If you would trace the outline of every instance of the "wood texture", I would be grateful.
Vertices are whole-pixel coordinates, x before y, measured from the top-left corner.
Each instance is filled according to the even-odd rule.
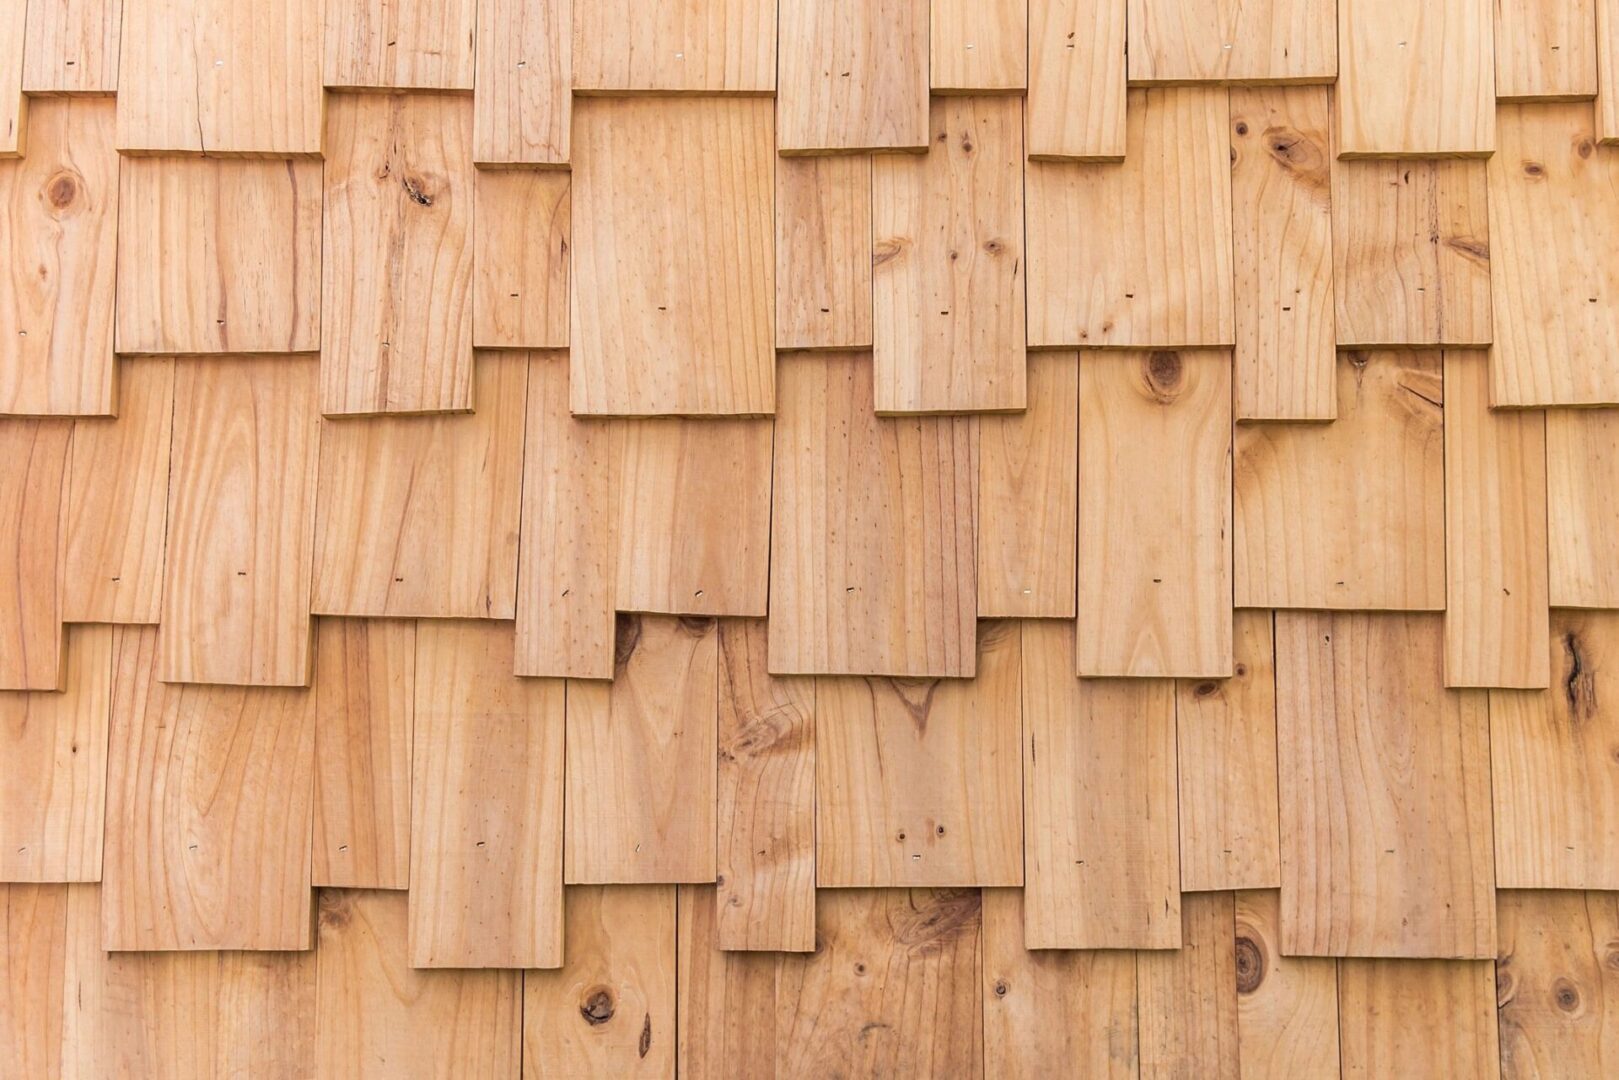
[[[314,161],[185,160],[172,158],[132,158],[121,163],[117,285],[117,349],[123,354],[316,352],[320,344],[321,165]]]
[[[520,1075],[521,975],[518,971],[427,972],[412,969],[407,960],[407,898],[397,893],[327,890],[320,895],[317,961],[318,1071],[326,1076],[426,1078],[460,1074],[512,1080]]]
[[[1446,961],[1343,960],[1339,966],[1339,1013],[1341,1077],[1363,1080],[1396,1072],[1418,1076],[1466,1075],[1496,1077],[1500,1066],[1492,964],[1482,962]],[[1440,1029],[1425,1023],[1424,1016],[1445,1015],[1449,1021]]]
[[[1014,623],[985,623],[978,634],[978,672],[973,681],[825,678],[816,681],[816,877],[821,887],[1019,885],[1023,879],[1023,807],[1021,797],[1019,679],[1023,665],[1020,627]]]
[[[569,280],[571,232],[571,177],[561,172],[525,170],[479,171],[475,183],[476,206],[473,293],[473,342],[480,348],[560,348],[568,345]],[[511,228],[513,221],[523,221],[528,228]]]
[[[8,1048],[7,1076],[50,1076],[63,1074],[66,1045],[64,1025],[69,886],[64,885],[0,884],[0,1034]]]
[[[1181,889],[1187,892],[1279,886],[1281,880],[1276,759],[1276,711],[1272,619],[1269,612],[1239,611],[1235,616],[1233,677],[1225,680],[1181,680],[1176,685],[1176,703]]]
[[[1030,622],[1023,624],[1025,931],[1028,948],[1179,948],[1181,940],[1174,685],[1169,680],[1079,680],[1073,676],[1074,634],[1064,622]],[[1126,861],[1111,857],[1118,850],[1138,853]]]
[[[715,414],[756,415],[774,411],[774,309],[772,108],[768,99],[581,100],[575,110],[572,307],[570,400],[574,413],[595,415]],[[711,333],[714,326],[728,327],[723,337]]]
[[[120,360],[118,418],[86,418],[74,422],[63,515],[62,616],[66,622],[157,623],[162,592],[174,396],[174,362],[169,359]]]
[[[781,400],[775,428],[775,474],[772,509],[770,668],[775,673],[872,674],[925,677],[971,676],[974,662],[976,572],[972,523],[976,515],[977,441],[970,419],[958,417],[881,419],[872,413],[872,370],[861,355],[787,355],[780,363]]]
[[[366,418],[330,423],[323,430],[320,452],[312,609],[321,614],[512,619],[515,613],[524,431],[529,360],[522,352],[485,352],[478,356],[473,389],[481,405],[473,414]]]
[[[568,411],[568,364],[561,354],[533,354],[530,358],[519,553],[515,672],[520,675],[611,679],[614,653],[614,599],[617,576],[618,526],[618,472],[622,463],[622,430],[613,425],[575,420]]]
[[[613,683],[571,681],[568,685],[565,874],[569,884],[600,884],[714,881],[717,861],[717,732],[719,636],[715,620],[625,616],[619,619]]]
[[[1499,893],[1501,940],[1496,970],[1501,1072],[1504,1080],[1553,1075],[1604,1075],[1614,1070],[1619,1023],[1610,1005],[1619,991],[1619,977],[1611,961],[1611,944],[1619,928],[1619,910],[1612,896],[1597,893],[1516,891]]]
[[[1087,354],[1080,369],[1077,671],[1080,676],[1223,677],[1232,672],[1231,559],[1231,360],[1225,352]]]
[[[472,409],[472,330],[474,173],[471,156],[472,104],[463,96],[419,95],[337,95],[330,106],[326,128],[322,273],[322,411],[329,414],[465,411]]]
[[[814,951],[815,905],[817,710],[815,683],[805,678],[774,678],[767,673],[768,634],[762,621],[722,621],[719,627],[717,862],[714,927],[715,948],[734,950]]]
[[[1130,81],[1136,83],[1230,82],[1243,84],[1332,82],[1338,73],[1334,2],[1327,0],[1129,0]]]
[[[1596,124],[1598,137],[1605,146],[1619,143],[1619,13],[1612,0],[1595,0],[1597,65],[1598,77],[1596,96]]]
[[[1234,413],[1238,420],[1329,420],[1335,418],[1335,332],[1329,91],[1316,88],[1238,89],[1231,91],[1234,330]],[[1312,4],[1293,4],[1296,11]]]
[[[29,111],[29,154],[19,161],[0,161],[0,204],[6,211],[8,268],[3,277],[5,302],[0,304],[0,415],[104,415],[114,412],[113,319],[120,163],[113,147],[113,105],[102,99],[38,100]],[[0,144],[6,121],[0,117]]]
[[[777,1075],[958,1075],[976,1071],[983,1051],[981,966],[982,956],[980,896],[978,890],[840,890],[824,893],[817,913],[819,951],[783,957],[777,973]]]
[[[932,0],[929,23],[930,36],[929,73],[931,87],[934,92],[1019,91],[1026,87],[1028,54],[1027,5],[1016,0],[993,0],[987,4],[966,0]]]
[[[60,531],[73,425],[65,421],[8,421],[0,424],[0,458],[8,467],[0,471],[0,595],[0,609],[10,614],[0,631],[0,690],[56,690],[61,688],[62,650]]]
[[[1545,687],[1548,683],[1546,457],[1545,418],[1534,412],[1492,412],[1489,408],[1488,354],[1447,352],[1445,356],[1445,477],[1447,593],[1445,665],[1447,686]]]
[[[94,882],[101,878],[112,667],[112,628],[104,626],[73,627],[65,647],[64,691],[60,693],[0,692],[0,882]]]
[[[483,166],[563,166],[570,160],[574,52],[572,47],[574,6],[571,0],[485,0],[478,20],[475,71],[473,159]]]
[[[416,676],[416,626],[408,621],[320,620],[316,628],[316,745],[312,880],[316,886],[394,889],[408,888],[411,847],[411,786]]]
[[[1598,42],[1594,32],[1596,13],[1603,0],[1505,0],[1495,5],[1496,77],[1496,99],[1508,101],[1544,99],[1560,100],[1589,99],[1598,93]]]
[[[1126,0],[1029,0],[1029,82],[1026,109],[1028,155],[1033,160],[1122,161],[1126,151]]]
[[[1021,103],[1014,97],[948,97],[935,100],[930,113],[930,151],[924,155],[885,155],[874,159],[872,177],[874,377],[878,413],[941,412],[1022,409],[1026,403],[1023,187],[1017,164],[1023,159]]]
[[[927,146],[929,98],[929,0],[778,0],[779,39],[796,43],[780,52],[777,88],[780,110],[776,142],[782,153],[826,153],[842,151],[903,150],[919,151]]]
[[[1496,316],[1496,346],[1492,353],[1492,403],[1499,406],[1619,404],[1619,316],[1609,299],[1619,291],[1619,272],[1610,256],[1619,238],[1619,171],[1608,154],[1597,154],[1591,112],[1584,104],[1503,106],[1499,112],[1500,152],[1488,163],[1491,235],[1496,264],[1491,276]]]
[[[112,950],[297,950],[311,947],[312,905],[310,836],[314,797],[315,729],[314,693],[302,688],[184,686],[162,681],[157,635],[151,628],[119,628],[114,632],[106,826],[102,897],[103,947]]]
[[[313,358],[224,358],[177,361],[166,546],[158,676],[166,681],[264,685],[307,685],[310,645],[309,593],[312,568],[318,447],[322,424],[317,408],[317,372]]]
[[[22,93],[27,5],[22,3],[10,5],[0,17],[0,159],[21,156],[26,147],[27,99]]]
[[[1613,713],[1606,700],[1619,658],[1619,623],[1612,613],[1553,611],[1549,660],[1554,689],[1536,692],[1506,691],[1489,693],[1490,731],[1497,886],[1503,888],[1619,888],[1619,764],[1611,752],[1616,737]]]
[[[807,158],[778,158],[776,165],[776,347],[786,349],[871,347],[873,341],[872,224],[872,161],[863,155]]]
[[[1200,1076],[1234,1080],[1241,1074],[1236,1026],[1238,974],[1234,928],[1233,897],[1227,893],[1187,895],[1180,910],[1182,943],[1178,950],[1140,953],[1137,962],[1141,1068],[1143,1077]]]
[[[724,0],[703,4],[645,4],[630,0],[604,0],[576,5],[573,16],[573,89],[583,93],[635,92],[640,93],[739,93],[770,94],[776,88],[776,0]]]
[[[983,954],[984,1063],[987,1076],[1034,1079],[1047,1076],[1055,1063],[1064,1063],[1080,1076],[1132,1080],[1138,1076],[1137,992],[1137,958],[1128,951],[1033,951],[1025,948],[1023,894],[1017,889],[984,889],[982,898]]]
[[[1242,1076],[1261,1080],[1332,1080],[1339,1076],[1338,992],[1336,963],[1330,959],[1282,955],[1279,895],[1273,891],[1244,891],[1235,897],[1235,972],[1237,992],[1238,1052]]]
[[[111,93],[117,90],[123,0],[63,0],[57,2],[15,6],[29,8],[23,54],[22,89],[28,94],[84,93]]]
[[[1376,610],[1440,610],[1445,606],[1443,366],[1440,353],[1342,353],[1337,360],[1338,419],[1330,425],[1240,425],[1235,436],[1234,527],[1234,592],[1236,606]]]
[[[1335,161],[1331,167],[1337,340],[1340,346],[1417,345],[1484,346],[1492,340],[1490,219],[1487,210],[1485,164],[1466,161],[1404,161]]]
[[[1440,621],[1431,615],[1283,613],[1276,618],[1276,682],[1282,873],[1282,949],[1287,954],[1408,957],[1492,957],[1495,933],[1487,703],[1484,694],[1443,690]],[[1396,910],[1375,902],[1386,888],[1412,900]]]
[[[1338,153],[1347,157],[1447,156],[1488,156],[1495,147],[1495,47],[1491,6],[1487,0],[1437,0],[1432,4],[1411,5],[1398,0],[1338,0],[1339,82],[1337,103]]]
[[[658,419],[624,424],[619,490],[616,604],[620,610],[697,615],[766,615],[768,608],[771,486],[772,426],[768,420],[708,420]]]
[[[244,6],[224,0],[123,0],[117,90],[117,147],[127,153],[283,157],[319,155],[322,147],[321,127],[324,104],[320,72],[321,0],[275,0]]]
[[[325,22],[323,76],[326,86],[355,89],[471,90],[474,84],[476,0],[325,0]]]
[[[1028,355],[1028,409],[1022,413],[979,417],[979,497],[977,547],[977,606],[980,617],[1075,617],[1077,548],[1079,365],[1073,352],[1035,352]]]
[[[569,952],[566,964],[556,971],[529,971],[524,974],[523,1026],[523,1073],[551,1080],[587,1080],[604,1074],[631,1079],[673,1076],[676,1056],[676,889],[666,886],[599,887],[579,886],[568,889],[566,905]]]
[[[1126,156],[1123,165],[1030,163],[1025,170],[1029,271],[1028,343],[1032,346],[1172,348],[1231,346],[1235,338],[1232,289],[1231,196],[1228,93],[1218,89],[1189,87],[1130,91]]]
[[[564,732],[564,684],[555,680],[526,680],[513,677],[513,634],[507,625],[485,621],[423,622],[417,628],[411,794],[410,922],[409,951],[411,967],[526,968],[557,967],[563,956],[562,863]]]
[[[1619,506],[1603,495],[1611,482],[1619,481],[1619,413],[1594,410],[1549,410],[1545,413],[1550,597],[1553,604],[1562,607],[1619,607]]]
[[[678,891],[677,962],[677,1069],[680,1076],[702,1080],[721,1080],[728,1076],[773,1075],[777,1055],[776,1020],[776,956],[758,952],[720,951],[715,896],[707,886],[682,886]]]

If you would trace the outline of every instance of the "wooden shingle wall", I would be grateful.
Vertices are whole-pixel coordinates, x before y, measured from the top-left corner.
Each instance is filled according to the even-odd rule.
[[[1615,1077],[1619,1064],[1619,0],[3,0],[0,31],[0,1077]]]

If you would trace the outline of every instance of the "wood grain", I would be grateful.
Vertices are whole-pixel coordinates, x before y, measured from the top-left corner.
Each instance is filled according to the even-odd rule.
[[[578,886],[566,890],[568,961],[557,971],[525,971],[523,1010],[523,1073],[551,1080],[588,1080],[605,1075],[631,1080],[673,1076],[676,1057],[676,889],[665,885],[620,887]]]
[[[1126,0],[1029,0],[1029,67],[1026,112],[1028,154],[1031,160],[1124,161],[1126,146]]]
[[[770,667],[774,673],[859,674],[930,677],[972,676],[974,660],[976,573],[973,530],[978,475],[976,432],[969,417],[878,418],[872,410],[872,372],[863,356],[788,354],[780,363],[781,401],[775,427],[775,465],[772,508]]]
[[[930,110],[930,152],[924,155],[882,155],[872,165],[872,228],[874,364],[877,412],[893,413],[1021,410],[1026,406],[1025,321],[1021,102],[1015,97],[940,97]]]
[[[164,593],[161,614],[159,677],[166,681],[264,685],[307,685],[310,645],[309,600],[314,538],[317,462],[322,420],[317,410],[317,373],[314,358],[221,358],[176,361]]]
[[[565,871],[568,884],[711,882],[717,875],[717,795],[718,624],[715,620],[623,615],[618,622],[613,683],[569,681],[567,708],[567,791]]]
[[[1495,51],[1493,15],[1489,0],[1441,0],[1415,5],[1398,0],[1338,0],[1339,77],[1337,104],[1338,154],[1347,157],[1442,156],[1489,156],[1495,146]]]
[[[351,419],[326,425],[321,440],[311,609],[318,614],[512,619],[515,614],[524,432],[529,360],[522,352],[480,352],[472,384],[480,407],[472,414]]]
[[[327,86],[352,89],[472,90],[474,85],[476,0],[325,0],[325,20],[323,77]]]
[[[517,971],[417,971],[409,965],[407,953],[407,897],[397,893],[339,890],[321,892],[318,921],[316,1017],[318,1033],[315,1062],[319,1075],[361,1078],[428,1078],[471,1074],[496,1080],[517,1080],[520,1072],[521,973]]]
[[[1489,693],[1491,766],[1497,885],[1502,888],[1619,888],[1619,763],[1610,752],[1619,733],[1609,699],[1619,663],[1619,618],[1608,612],[1553,611],[1549,667],[1554,681],[1551,691],[1502,691]]]
[[[691,98],[671,99],[589,99],[575,103],[570,405],[580,415],[762,415],[775,410],[774,306],[772,108],[765,98]]]
[[[471,155],[472,104],[465,96],[420,94],[412,95],[336,95],[329,110],[326,127],[322,312],[322,411],[329,414],[465,411],[472,409],[472,374],[474,173]]]
[[[412,967],[491,968],[557,967],[563,956],[562,876],[564,728],[564,684],[556,680],[526,680],[513,677],[512,626],[489,621],[423,621],[417,626],[410,836],[410,963]]]
[[[1029,272],[1028,344],[1032,346],[1170,348],[1231,346],[1234,340],[1231,176],[1229,134],[1229,96],[1223,89],[1177,87],[1129,91],[1127,153],[1122,165],[1031,162],[1025,170]]]
[[[576,4],[573,16],[573,89],[582,93],[772,93],[776,86],[776,0],[722,0],[701,4],[647,4],[631,0],[598,0],[594,3]]]
[[[1503,891],[1498,896],[1501,937],[1496,971],[1501,1073],[1504,1080],[1560,1075],[1606,1076],[1617,1066],[1619,1018],[1613,1004],[1619,993],[1619,977],[1611,961],[1612,942],[1619,931],[1619,907],[1610,893]]]
[[[1125,950],[1073,951],[1030,950],[1025,947],[1022,891],[1013,888],[983,889],[982,909],[983,933],[984,1066],[986,1075],[1018,1080],[1044,1078],[1061,1062],[1079,1076],[1132,1080],[1138,1076],[1137,997],[1137,963],[1135,955]]]
[[[570,161],[574,53],[572,47],[574,8],[573,0],[483,0],[477,30],[475,73],[473,158],[481,166],[564,166]]]
[[[104,99],[41,99],[29,110],[29,153],[19,161],[0,161],[0,205],[6,212],[8,268],[2,277],[6,302],[0,305],[0,414],[47,415],[105,415],[114,412],[113,320],[120,161],[113,147],[113,103]],[[0,142],[6,121],[0,117]]]
[[[1326,958],[1283,956],[1279,894],[1274,891],[1242,891],[1235,897],[1235,962],[1238,1045],[1241,1074],[1250,1080],[1335,1080],[1339,1075],[1337,962]]]
[[[157,623],[162,592],[174,395],[174,361],[162,359],[119,360],[119,415],[115,418],[83,418],[73,424],[63,517],[62,616],[65,622]]]
[[[1231,93],[1233,248],[1235,314],[1234,411],[1237,420],[1332,420],[1335,415],[1335,329],[1329,91],[1318,87],[1234,89]]]
[[[778,1051],[776,1075],[949,1076],[977,1074],[983,1058],[982,987],[979,978],[982,944],[979,890],[835,890],[823,894],[818,909],[817,953],[784,955],[778,969],[776,1027]]]
[[[562,348],[568,345],[569,284],[571,229],[571,177],[559,171],[515,170],[480,170],[475,181],[476,206],[473,293],[473,342],[480,348]]]
[[[1596,96],[1596,127],[1599,140],[1605,145],[1619,144],[1619,10],[1612,0],[1595,0],[1597,65],[1598,77]]]
[[[816,681],[816,876],[820,887],[912,887],[1022,884],[1023,876],[1023,811],[1020,766],[1020,718],[1021,632],[1018,623],[984,623],[978,635],[978,674],[972,681],[947,680],[823,678]]]
[[[718,919],[723,917],[724,905],[717,905],[714,891],[706,886],[681,886],[677,891],[677,1008],[678,1076],[701,1080],[725,1080],[734,1076],[774,1076],[777,1047],[775,1024],[777,956],[763,952],[720,951]],[[808,930],[813,938],[813,917]]]
[[[930,38],[929,78],[933,92],[1019,92],[1026,86],[1028,53],[1027,4],[1013,0],[991,0],[988,4],[974,0],[932,0],[929,22]]]
[[[1232,672],[1231,512],[1232,422],[1231,360],[1224,352],[1158,352],[1085,355],[1080,364],[1077,671],[1080,676],[1223,677]]]
[[[1495,4],[1495,66],[1497,101],[1548,100],[1585,100],[1598,94],[1598,42],[1594,29],[1601,0],[1504,0]]]
[[[1582,103],[1550,105],[1507,105],[1499,110],[1500,152],[1487,164],[1491,237],[1495,257],[1491,278],[1496,324],[1496,345],[1492,353],[1492,404],[1499,406],[1619,404],[1619,313],[1610,300],[1619,290],[1619,272],[1609,256],[1619,238],[1619,170],[1608,154],[1597,152],[1591,110]]]
[[[1548,685],[1548,573],[1545,418],[1542,413],[1489,410],[1489,354],[1450,352],[1445,353],[1445,481],[1447,594],[1445,664],[1447,686],[1542,687]]]
[[[1276,620],[1278,765],[1281,823],[1283,951],[1291,955],[1419,957],[1493,957],[1495,926],[1487,706],[1484,694],[1443,689],[1441,621],[1432,615],[1281,613]],[[1393,907],[1380,899],[1397,894],[1411,899]]]
[[[1338,419],[1330,425],[1238,425],[1235,437],[1234,522],[1234,593],[1236,606],[1345,609],[1438,610],[1445,607],[1443,368],[1438,352],[1341,353],[1337,362]]]
[[[72,627],[67,636],[63,692],[0,692],[0,882],[95,882],[101,877],[112,666],[112,628],[105,626]]]
[[[110,950],[297,950],[310,948],[312,927],[311,840],[315,762],[315,694],[303,688],[186,686],[160,681],[157,633],[149,627],[115,629],[102,898],[103,947]]]
[[[22,92],[27,3],[10,4],[0,16],[0,159],[21,157],[27,145],[27,99]]]
[[[0,424],[0,459],[9,465],[0,471],[0,593],[0,609],[9,615],[0,625],[0,690],[56,690],[62,688],[61,523],[73,425],[67,421],[7,421]]]
[[[820,153],[883,150],[922,151],[927,145],[929,97],[929,0],[778,0],[779,40],[795,43],[780,52],[777,88],[780,108],[776,143],[782,153]]]
[[[1027,948],[1179,948],[1181,941],[1174,686],[1170,680],[1080,680],[1073,675],[1074,633],[1067,622],[1044,621],[1023,623],[1025,930]],[[1120,850],[1134,853],[1128,860],[1112,855]]]
[[[872,222],[872,159],[863,155],[807,158],[779,158],[776,163],[776,345],[778,349],[869,348],[873,343]]]
[[[1181,887],[1185,892],[1275,887],[1280,884],[1279,838],[1272,616],[1264,611],[1240,611],[1235,614],[1233,678],[1222,680],[1179,680],[1176,686],[1176,703]]]
[[[257,161],[131,157],[120,165],[121,214],[118,219],[117,348],[121,354],[316,352],[320,345],[321,165],[315,161]]]
[[[0,886],[0,1037],[7,1049],[7,1077],[64,1076],[64,1057],[72,1052],[65,1037],[67,937],[69,885],[7,884]]]
[[[319,156],[324,95],[321,84],[320,53],[322,0],[270,0],[245,6],[216,0],[123,0],[117,90],[117,147],[125,153],[280,157]]]
[[[1225,82],[1244,84],[1332,82],[1338,74],[1334,0],[1129,0],[1129,77],[1132,84],[1154,83]]]
[[[117,90],[123,0],[64,0],[60,2],[16,6],[29,8],[23,54],[22,87],[26,94],[84,93],[113,93]]]
[[[1028,354],[1028,409],[1022,413],[981,416],[978,420],[979,454],[977,557],[977,606],[980,617],[1075,617],[1077,549],[1079,366],[1074,353],[1041,351]]]
[[[1619,415],[1607,410],[1552,410],[1545,413],[1550,600],[1559,607],[1619,607],[1619,506],[1605,494],[1619,478]]]
[[[815,683],[803,678],[774,678],[767,673],[767,633],[764,622],[724,620],[719,625],[717,890],[706,902],[715,905],[712,948],[734,950],[814,951],[816,808],[815,792],[817,728]]]
[[[316,886],[392,889],[409,887],[412,747],[414,725],[416,624],[390,620],[326,619],[317,622],[315,651],[316,745],[312,880]]]
[[[1485,346],[1492,340],[1491,293],[1492,250],[1485,163],[1471,161],[1337,161],[1332,164],[1333,243],[1337,341],[1340,346],[1423,345]]]
[[[1411,961],[1346,959],[1339,962],[1339,1015],[1341,1075],[1346,1080],[1361,1080],[1392,1075],[1496,1077],[1500,1070],[1493,964],[1474,961]],[[1430,1024],[1427,1017],[1446,1016],[1444,1025]]]
[[[1233,896],[1225,892],[1187,895],[1181,904],[1181,948],[1138,953],[1137,965],[1141,1076],[1163,1078],[1194,1076],[1234,1080],[1241,1075],[1237,1029],[1237,969]]]

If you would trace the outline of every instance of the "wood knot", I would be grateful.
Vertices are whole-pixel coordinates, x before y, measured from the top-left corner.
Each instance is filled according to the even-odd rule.
[[[1319,146],[1294,128],[1274,127],[1266,130],[1266,147],[1273,159],[1290,171],[1314,176],[1318,174],[1324,177],[1327,165],[1326,157]]]
[[[320,893],[319,922],[323,929],[339,930],[349,925],[352,920],[352,903],[348,898],[338,891],[322,889]]]
[[[593,1027],[602,1025],[611,1020],[615,1013],[615,1005],[611,992],[605,987],[597,986],[588,991],[579,1008],[579,1012],[587,1024]]]
[[[1201,698],[1206,698],[1216,694],[1219,689],[1218,683],[1214,681],[1204,681],[1197,684],[1194,688],[1193,692],[1196,697]]]
[[[1579,992],[1573,983],[1565,978],[1559,978],[1553,984],[1553,999],[1558,1009],[1566,1013],[1573,1014],[1579,1010],[1581,1002]]]
[[[1249,127],[1247,123],[1239,120],[1235,125],[1235,133],[1239,136],[1245,136],[1249,134]]]
[[[1589,138],[1581,138],[1576,145],[1576,151],[1579,157],[1583,159],[1587,159],[1591,157],[1594,149],[1594,144]]]
[[[1177,400],[1181,392],[1184,373],[1184,365],[1179,354],[1172,351],[1155,351],[1149,355],[1145,368],[1145,378],[1146,388],[1150,395],[1161,404],[1169,404]]]
[[[402,187],[411,201],[423,207],[431,207],[434,203],[434,197],[427,189],[427,184],[422,178],[413,176],[406,176],[401,178]]]
[[[616,617],[615,628],[615,667],[623,666],[630,660],[640,643],[642,632],[642,623],[638,616],[627,614],[620,614]]]
[[[1009,991],[1009,984],[1003,979],[997,979],[994,984],[994,992],[997,997],[1005,998]]]
[[[1545,167],[1540,163],[1532,161],[1525,161],[1522,166],[1524,174],[1529,177],[1536,179],[1543,178],[1546,174]]]
[[[1257,990],[1264,979],[1266,963],[1263,951],[1258,943],[1251,937],[1243,935],[1236,938],[1235,946],[1236,970],[1236,981],[1237,991],[1241,994],[1250,994]]]
[[[54,174],[45,184],[44,197],[54,211],[65,211],[74,204],[78,197],[80,190],[79,178],[73,173],[64,171]]]
[[[1595,675],[1588,667],[1577,633],[1570,631],[1564,634],[1562,641],[1565,654],[1565,666],[1563,682],[1564,695],[1569,708],[1570,719],[1574,721],[1587,720],[1595,717],[1598,709]]]

